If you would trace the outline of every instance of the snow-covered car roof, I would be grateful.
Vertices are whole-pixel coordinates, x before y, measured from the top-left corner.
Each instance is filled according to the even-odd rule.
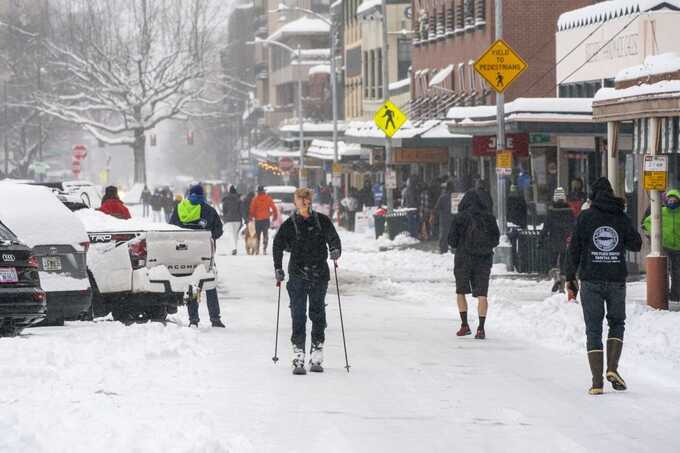
[[[156,223],[141,219],[134,218],[127,220],[117,218],[93,209],[88,208],[79,210],[74,213],[84,226],[87,233],[110,232],[125,232],[148,231],[175,231],[182,230],[180,227],[165,223]]]
[[[57,197],[48,187],[2,182],[0,186],[0,219],[9,228],[24,242],[30,246],[68,244],[77,248],[81,243],[90,241],[82,224],[78,219]]]
[[[297,189],[297,187],[293,186],[265,186],[264,188],[267,193],[275,192],[282,193],[294,193]]]

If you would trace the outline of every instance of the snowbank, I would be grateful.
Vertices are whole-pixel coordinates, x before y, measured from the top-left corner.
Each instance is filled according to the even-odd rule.
[[[90,283],[88,278],[81,279],[70,277],[68,277],[61,273],[42,272],[39,272],[40,281],[40,285],[43,290],[47,292],[72,291],[86,291],[90,289]]]
[[[132,186],[130,190],[123,195],[122,200],[126,205],[132,205],[141,203],[141,196],[144,189],[144,184],[138,183]]]
[[[89,209],[82,209],[75,212],[76,216],[78,217],[89,233],[102,231],[109,232],[151,231],[173,231],[180,230],[179,227],[165,223],[156,223],[140,218],[134,218],[127,220],[122,220],[95,210]]]

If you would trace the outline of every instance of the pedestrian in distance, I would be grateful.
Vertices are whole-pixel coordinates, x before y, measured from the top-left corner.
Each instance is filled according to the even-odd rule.
[[[214,251],[215,247],[214,242],[222,236],[223,232],[222,222],[217,211],[206,202],[203,188],[201,184],[195,184],[190,187],[188,196],[178,204],[171,216],[169,223],[183,228],[197,230],[206,230],[211,232]],[[218,296],[216,287],[206,289],[207,305],[212,326],[220,328],[226,327],[221,320]],[[198,327],[200,321],[198,311],[198,301],[190,297],[187,307],[191,326]]]
[[[680,190],[671,190],[666,193],[666,201],[661,213],[662,229],[662,244],[664,252],[668,259],[670,279],[670,289],[669,300],[675,302],[680,302],[680,208]],[[647,215],[643,221],[643,229],[648,235],[651,234],[651,215]]]
[[[638,252],[641,248],[641,237],[624,211],[624,200],[615,196],[611,185],[607,179],[602,176],[591,185],[591,207],[579,214],[568,250],[566,266],[567,286],[572,293],[577,293],[579,288],[577,277],[581,280],[581,301],[587,337],[587,354],[592,376],[592,385],[589,390],[590,395],[598,395],[603,393],[603,380],[604,350],[602,341],[603,323],[606,314],[609,330],[606,343],[607,362],[606,377],[615,390],[626,390],[627,386],[617,369],[623,346],[626,313],[625,308],[627,269],[626,251]]]
[[[356,212],[360,210],[360,203],[355,189],[351,188],[347,196],[341,200],[341,205],[344,209],[346,216],[346,224],[348,231],[355,231],[355,226]]]
[[[102,199],[101,205],[99,209],[102,212],[117,218],[126,220],[132,218],[128,209],[119,197],[117,186],[109,186],[105,188],[105,193]]]
[[[584,190],[584,184],[582,179],[577,177],[572,180],[570,184],[571,189],[566,200],[573,211],[575,217],[579,215],[581,211],[583,205],[587,199],[587,195]]]
[[[162,214],[163,200],[161,192],[159,188],[155,188],[153,193],[150,199],[150,204],[152,213],[152,217],[153,221],[159,223],[163,222]]]
[[[458,214],[454,215],[449,233],[449,245],[455,250],[454,263],[454,273],[456,284],[457,303],[461,319],[461,326],[456,336],[463,336],[470,335],[471,331],[468,322],[468,308],[466,295],[471,293],[473,298],[478,298],[478,307],[479,323],[475,338],[480,339],[485,339],[485,322],[488,310],[488,303],[487,296],[494,249],[499,243],[500,234],[496,220],[477,190],[471,190],[464,195],[458,207]]]
[[[259,254],[260,246],[262,244],[262,253],[266,256],[269,230],[271,223],[276,221],[279,215],[278,210],[272,198],[265,192],[264,187],[260,185],[257,190],[258,193],[250,204],[249,213],[249,219],[255,221],[256,232],[258,245],[256,254]]]
[[[278,282],[283,282],[285,278],[282,262],[284,251],[291,252],[288,267],[289,280],[286,285],[290,300],[292,322],[293,374],[306,374],[305,363],[306,341],[307,301],[309,299],[309,317],[312,322],[310,358],[310,372],[323,372],[322,366],[326,324],[325,299],[331,274],[327,262],[329,257],[335,262],[341,257],[341,241],[329,217],[312,210],[312,191],[302,187],[295,192],[294,201],[297,211],[282,224],[274,239],[273,254],[275,277]]]
[[[147,185],[145,185],[141,195],[141,199],[143,210],[143,217],[149,217],[150,213],[151,201],[152,194]]]
[[[523,195],[518,189],[517,185],[511,185],[507,201],[507,221],[522,229],[526,229],[528,223],[527,219],[528,215],[528,207]]]
[[[568,204],[564,188],[558,187],[554,192],[552,205],[548,209],[546,220],[539,237],[539,243],[542,248],[547,248],[549,259],[552,267],[550,273],[554,282],[552,289],[553,293],[559,292],[564,294],[566,281],[565,272],[565,263],[567,247],[574,227],[575,219],[572,210]]]
[[[225,229],[230,236],[233,244],[232,255],[236,255],[237,251],[239,232],[242,225],[242,220],[243,218],[241,198],[235,186],[231,185],[229,188],[228,192],[222,200],[222,210],[224,225]]]
[[[435,204],[435,211],[438,217],[439,227],[439,250],[441,254],[446,254],[449,250],[448,237],[452,219],[451,198],[454,188],[454,183],[450,181],[445,183],[445,189]]]
[[[165,220],[165,222],[169,222],[171,216],[175,208],[175,200],[172,191],[169,187],[165,187],[161,192],[162,206],[163,211]]]

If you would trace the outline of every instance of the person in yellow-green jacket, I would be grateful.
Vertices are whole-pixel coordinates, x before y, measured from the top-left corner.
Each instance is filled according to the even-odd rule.
[[[671,283],[669,299],[672,301],[680,301],[680,196],[680,190],[675,189],[667,192],[665,205],[662,209],[662,245],[667,256],[670,267],[670,273]],[[643,228],[648,235],[651,231],[651,216],[647,216],[643,222]]]
[[[213,242],[221,237],[223,233],[223,228],[221,219],[216,210],[207,204],[202,185],[198,183],[190,186],[188,196],[177,205],[170,218],[169,223],[176,225],[182,228],[201,230],[211,231]],[[207,305],[212,326],[223,328],[226,326],[221,322],[219,302],[216,288],[206,290]],[[197,327],[199,322],[198,309],[198,301],[189,301],[187,305],[190,321],[190,326]]]

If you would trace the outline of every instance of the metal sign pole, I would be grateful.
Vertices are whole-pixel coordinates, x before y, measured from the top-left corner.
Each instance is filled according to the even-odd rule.
[[[388,52],[389,52],[388,38],[387,5],[386,0],[381,0],[382,16],[382,64],[383,86],[383,101],[386,102],[389,100],[389,68],[388,64],[389,60]],[[388,189],[386,184],[387,180],[387,175],[392,169],[392,148],[391,137],[386,135],[385,140],[385,172],[384,176],[387,205],[388,210],[394,209],[394,194],[393,189]]]
[[[506,206],[506,176],[502,173],[497,173],[497,212],[499,227],[502,236],[507,233]],[[497,153],[503,152],[505,148],[505,129],[504,106],[504,93],[496,93],[497,120],[497,138],[496,145]],[[497,40],[502,39],[503,31],[503,4],[502,0],[496,0],[495,17],[495,31]]]

